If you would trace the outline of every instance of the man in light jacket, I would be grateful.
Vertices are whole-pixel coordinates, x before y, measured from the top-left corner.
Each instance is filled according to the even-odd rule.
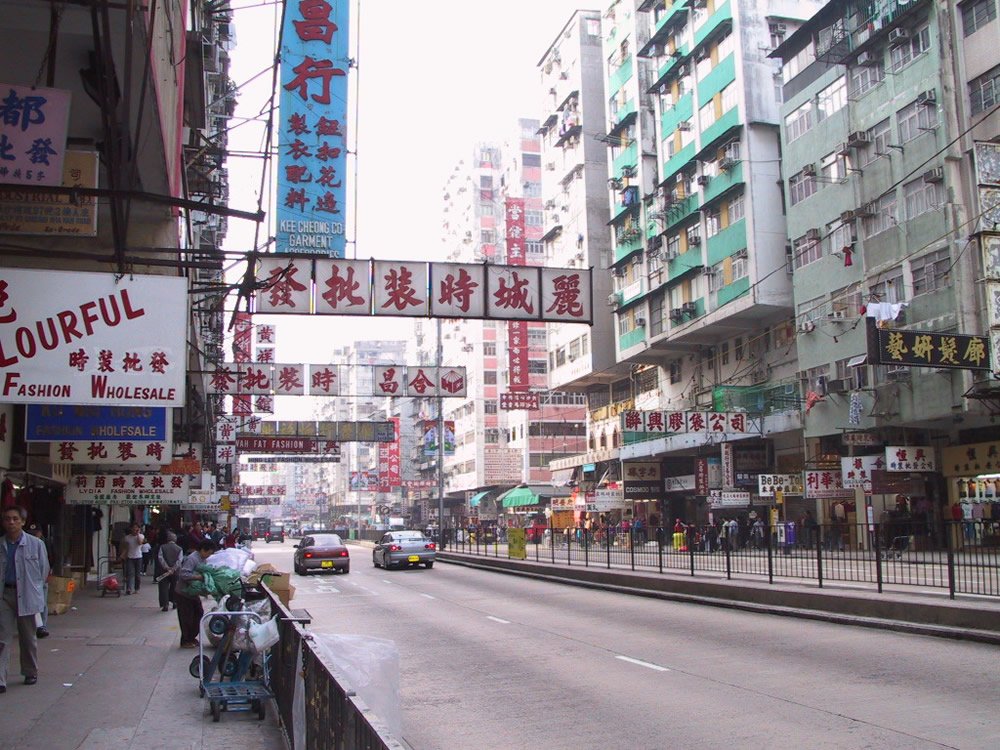
[[[50,570],[45,542],[23,531],[28,512],[21,506],[11,505],[3,509],[4,548],[0,560],[0,577],[4,582],[3,596],[0,600],[0,693],[6,692],[10,648],[15,632],[19,638],[21,671],[26,685],[36,684],[38,671],[35,615],[45,610],[47,604],[42,587],[48,577]]]

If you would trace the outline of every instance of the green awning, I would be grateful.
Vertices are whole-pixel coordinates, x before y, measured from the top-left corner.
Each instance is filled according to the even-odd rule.
[[[480,492],[475,495],[468,501],[469,507],[477,507],[480,505],[480,501],[489,493],[488,489],[487,491]]]
[[[537,505],[540,501],[539,495],[529,487],[517,487],[503,494],[501,497],[503,507],[515,507]]]

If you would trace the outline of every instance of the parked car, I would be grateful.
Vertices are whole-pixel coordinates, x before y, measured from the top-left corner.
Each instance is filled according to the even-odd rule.
[[[313,570],[349,573],[350,567],[350,560],[349,551],[339,535],[333,534],[315,534],[303,537],[300,543],[295,545],[296,549],[293,558],[293,567],[296,574],[304,575]]]
[[[418,530],[390,531],[384,535],[373,550],[373,563],[375,567],[382,567],[388,569],[395,566],[406,566],[424,564],[427,568],[431,568],[435,561],[437,544]]]
[[[285,538],[285,533],[283,527],[270,527],[264,537],[266,543],[269,543],[273,541],[279,541],[284,544]]]

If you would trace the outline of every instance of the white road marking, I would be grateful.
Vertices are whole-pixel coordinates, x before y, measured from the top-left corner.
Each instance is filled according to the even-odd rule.
[[[382,579],[383,583],[390,584],[394,583],[390,581],[385,579]]]
[[[436,598],[432,596],[424,593],[425,594],[420,594],[424,597],[430,599],[434,599]]]
[[[639,660],[622,655],[618,655],[614,658],[658,671],[665,672],[671,671],[670,669],[662,666]]]
[[[487,620],[488,619],[501,624],[510,624],[510,621],[509,621],[499,618],[492,616],[487,616]]]

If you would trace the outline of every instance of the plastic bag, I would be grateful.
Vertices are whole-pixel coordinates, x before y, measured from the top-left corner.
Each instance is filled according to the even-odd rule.
[[[259,624],[251,622],[249,626],[249,634],[253,647],[258,653],[266,650],[279,641],[279,633],[277,619],[276,617]]]
[[[182,589],[182,593],[191,596],[214,596],[217,600],[230,593],[239,593],[242,589],[241,577],[238,571],[225,567],[218,567],[205,564],[197,567],[196,572],[202,575],[202,580],[192,580]]]
[[[235,548],[228,548],[216,552],[209,557],[205,562],[206,565],[217,567],[224,567],[241,572],[244,566],[248,560],[252,559],[250,554],[247,551]]]
[[[314,641],[318,650],[340,672],[345,676],[360,697],[378,716],[391,734],[402,737],[402,713],[399,680],[399,651],[394,641],[359,635],[314,634]]]

